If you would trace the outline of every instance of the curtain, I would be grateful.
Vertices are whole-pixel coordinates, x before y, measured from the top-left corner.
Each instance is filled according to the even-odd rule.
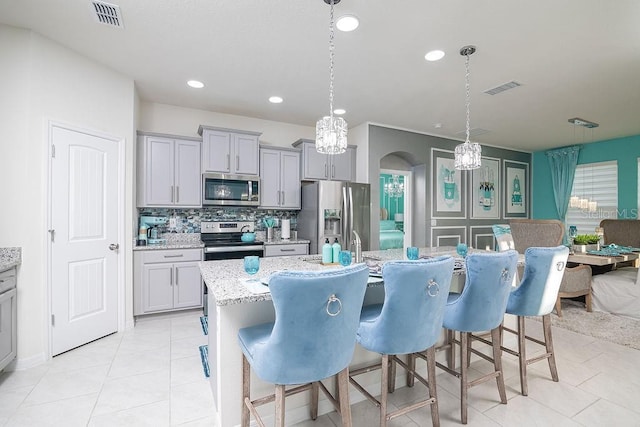
[[[547,151],[546,153],[550,168],[555,201],[558,218],[564,222],[565,220],[570,198],[577,164],[580,146],[571,146]]]

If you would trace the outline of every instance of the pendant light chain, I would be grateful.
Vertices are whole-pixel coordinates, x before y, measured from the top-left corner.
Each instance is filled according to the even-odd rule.
[[[330,17],[329,40],[329,48],[330,70],[329,94],[330,110],[330,114],[331,122],[333,122],[333,114],[334,89],[333,85],[334,77],[334,52],[335,48],[334,39],[334,0],[330,0]]]
[[[465,142],[468,143],[470,142],[470,66],[469,53],[465,57],[465,66],[466,72],[465,77],[466,85],[465,83],[466,95],[466,138]]]

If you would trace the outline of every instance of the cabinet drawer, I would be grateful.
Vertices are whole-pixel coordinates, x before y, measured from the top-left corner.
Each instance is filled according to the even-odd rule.
[[[151,250],[143,252],[143,263],[162,263],[173,262],[194,261],[198,261],[202,260],[202,249],[177,249],[175,250]]]
[[[264,253],[265,257],[284,256],[300,255],[304,255],[308,254],[308,249],[309,245],[305,243],[295,244],[273,245],[265,245]]]
[[[0,293],[5,292],[5,291],[16,287],[16,271],[15,267],[10,269],[2,272],[0,272]]]

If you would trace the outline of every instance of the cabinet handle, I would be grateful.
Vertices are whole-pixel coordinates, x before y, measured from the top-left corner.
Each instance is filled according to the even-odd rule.
[[[230,168],[230,156],[228,153],[226,156],[226,169],[229,170]]]
[[[285,192],[283,191],[281,191],[282,199],[281,205],[284,205],[285,203]]]
[[[183,254],[178,254],[176,255],[164,255],[164,258],[177,258],[182,257],[185,255]]]
[[[174,203],[174,186],[171,186],[171,203]]]
[[[332,176],[330,177],[334,178],[335,176],[335,165],[332,165]]]
[[[281,191],[277,191],[278,204],[280,205],[281,203]]]
[[[179,270],[177,269],[175,269],[175,285],[178,286],[179,284]]]
[[[179,186],[176,186],[176,203],[179,203],[180,199],[179,198]]]
[[[173,279],[174,271],[175,270],[171,269],[170,280],[170,286],[174,285],[173,284]]]
[[[296,250],[294,249],[280,249],[280,252],[293,252]]]
[[[238,171],[239,167],[239,155],[236,155],[236,172]]]
[[[328,178],[328,166],[325,162],[325,172],[324,174],[325,178]]]

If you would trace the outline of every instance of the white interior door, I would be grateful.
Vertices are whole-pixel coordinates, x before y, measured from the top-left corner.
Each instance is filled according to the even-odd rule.
[[[52,356],[118,331],[118,281],[119,191],[119,141],[93,134],[54,125],[50,127],[51,157],[51,200],[50,205],[51,231],[51,334]]]

